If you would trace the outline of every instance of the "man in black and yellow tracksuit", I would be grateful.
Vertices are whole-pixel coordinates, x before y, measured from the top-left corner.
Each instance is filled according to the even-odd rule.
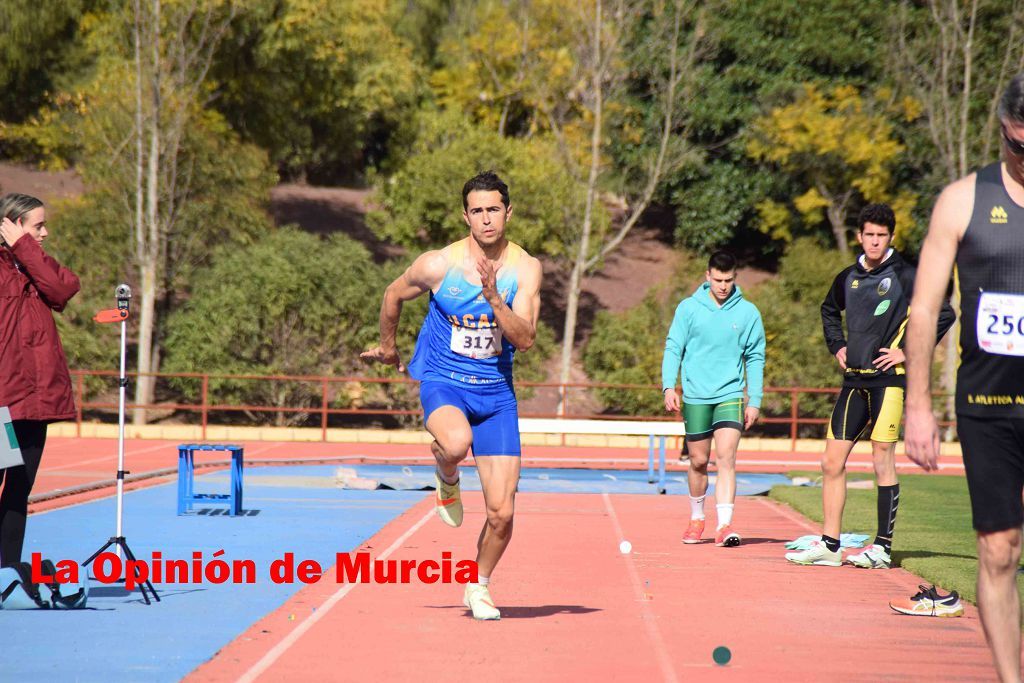
[[[891,247],[896,218],[887,204],[867,205],[859,214],[857,238],[865,251],[856,262],[838,274],[820,308],[826,344],[844,371],[844,382],[830,420],[825,453],[822,459],[824,520],[822,539],[807,550],[787,554],[786,559],[799,564],[839,566],[843,563],[840,548],[841,521],[846,495],[845,465],[854,444],[868,433],[872,443],[873,461],[878,487],[878,532],[873,544],[864,551],[846,558],[853,565],[868,568],[887,568],[891,566],[891,544],[899,498],[894,458],[903,408],[905,385],[903,343],[916,270]],[[956,316],[947,302],[937,325],[940,339],[953,323]],[[843,310],[846,315],[846,334],[843,329]]]

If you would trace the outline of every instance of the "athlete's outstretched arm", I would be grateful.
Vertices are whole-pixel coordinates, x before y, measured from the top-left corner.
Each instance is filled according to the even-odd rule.
[[[539,260],[533,257],[525,256],[519,268],[517,290],[511,309],[505,302],[497,290],[496,275],[492,265],[485,259],[479,260],[477,268],[481,278],[484,296],[493,309],[496,321],[504,336],[519,352],[524,352],[533,346],[536,338],[536,331],[540,307],[540,290],[542,278],[542,268]]]
[[[416,298],[437,285],[444,278],[446,264],[442,251],[430,251],[419,256],[408,269],[385,289],[379,320],[380,334],[380,345],[359,355],[365,362],[378,362],[395,366],[399,372],[404,372],[405,368],[400,359],[396,345],[396,335],[403,302]]]
[[[974,199],[974,176],[969,176],[947,187],[940,195],[933,212],[929,228],[920,256],[921,267],[917,270],[905,346],[907,379],[905,444],[908,456],[925,470],[936,470],[939,447],[938,425],[932,412],[931,397],[931,368],[938,322],[961,237],[969,221]]]

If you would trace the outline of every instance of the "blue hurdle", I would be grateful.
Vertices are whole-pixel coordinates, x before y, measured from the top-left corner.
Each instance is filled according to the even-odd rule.
[[[243,447],[235,445],[207,444],[179,444],[177,514],[182,515],[190,512],[194,503],[228,504],[230,516],[237,516],[242,513],[243,495],[243,478],[244,460]],[[194,451],[228,451],[231,455],[230,480],[230,492],[226,494],[194,493]]]

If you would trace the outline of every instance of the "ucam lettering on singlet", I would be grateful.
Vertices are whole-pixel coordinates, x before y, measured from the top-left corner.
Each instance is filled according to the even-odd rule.
[[[491,323],[489,316],[485,313],[480,314],[479,319],[475,319],[473,314],[465,314],[460,317],[456,315],[447,315],[448,319],[453,325],[468,328],[487,328],[496,326],[496,323]]]

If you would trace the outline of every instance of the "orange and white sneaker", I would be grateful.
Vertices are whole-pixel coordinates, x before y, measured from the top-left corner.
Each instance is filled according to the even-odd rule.
[[[949,617],[958,617],[964,615],[964,609],[956,590],[945,596],[940,594],[934,585],[927,586],[922,584],[918,593],[908,598],[901,598],[890,601],[890,606],[894,611],[904,614],[914,616]]]
[[[490,596],[488,586],[474,583],[468,583],[465,588],[463,604],[472,611],[474,618],[480,620],[498,620],[501,616],[500,612],[495,606]]]
[[[442,480],[439,474],[435,472],[436,489],[435,508],[438,515],[445,524],[454,527],[459,527],[463,520],[463,506],[461,500],[460,482],[448,484]]]
[[[683,537],[682,542],[685,544],[695,544],[700,543],[705,524],[705,519],[691,519],[687,529]]]
[[[730,525],[725,525],[717,531],[715,542],[715,545],[721,547],[735,547],[740,545],[741,541],[740,535],[733,530]]]

